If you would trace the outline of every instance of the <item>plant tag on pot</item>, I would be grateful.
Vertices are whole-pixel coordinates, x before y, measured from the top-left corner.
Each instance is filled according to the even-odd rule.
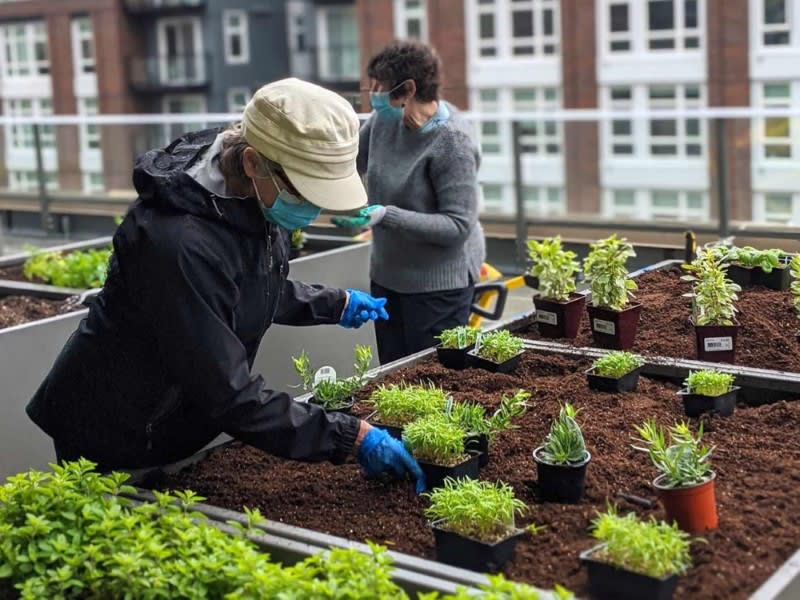
[[[474,351],[476,355],[479,354],[480,350],[482,346],[482,338],[483,336],[482,332],[478,332],[476,336]]]
[[[536,321],[552,325],[557,325],[558,321],[557,314],[553,312],[537,310],[536,315]]]
[[[314,376],[313,383],[314,388],[321,383],[325,382],[328,383],[333,383],[337,381],[337,374],[334,368],[330,366],[323,366],[316,371]]]
[[[593,330],[597,332],[611,335],[615,335],[616,331],[615,325],[613,322],[595,318],[593,321]]]
[[[733,348],[733,342],[732,337],[729,336],[725,337],[709,337],[704,339],[704,347],[706,352],[723,351],[731,351]]]
[[[445,415],[450,416],[451,414],[452,409],[454,401],[452,395],[449,395],[446,400],[445,409]]]

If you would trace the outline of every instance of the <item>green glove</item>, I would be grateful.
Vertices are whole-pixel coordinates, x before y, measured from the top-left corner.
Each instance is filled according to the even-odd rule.
[[[381,205],[376,204],[360,209],[356,216],[348,217],[337,216],[332,218],[331,221],[334,225],[344,228],[357,228],[372,227],[378,224],[383,218],[387,208]]]

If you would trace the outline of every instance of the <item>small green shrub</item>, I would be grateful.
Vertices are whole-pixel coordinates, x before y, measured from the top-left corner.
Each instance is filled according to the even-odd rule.
[[[540,458],[547,463],[559,465],[573,464],[583,462],[588,455],[580,426],[575,419],[580,411],[567,402],[561,406],[558,416],[553,420],[547,437],[539,454]]]
[[[728,392],[736,376],[730,374],[724,373],[714,369],[705,370],[690,372],[689,376],[683,382],[690,393],[708,396],[719,396]]]
[[[595,360],[592,365],[597,375],[617,379],[638,368],[644,364],[644,360],[641,356],[625,351],[613,351]]]
[[[761,268],[765,273],[769,273],[774,269],[780,267],[782,263],[782,259],[785,254],[782,250],[776,249],[758,250],[750,246],[746,246],[741,248],[732,248],[728,255],[728,260],[739,264],[746,267],[754,267]]]
[[[569,300],[570,294],[576,290],[575,276],[581,266],[575,259],[577,254],[563,249],[560,236],[556,237],[544,239],[540,242],[536,240],[528,240],[527,244],[529,256],[531,263],[530,274],[539,279],[539,289],[543,297],[557,301]]]
[[[476,403],[461,402],[453,404],[449,413],[451,420],[457,424],[465,431],[470,434],[486,434],[490,441],[500,432],[518,427],[511,422],[527,413],[528,405],[527,401],[532,394],[524,390],[519,390],[512,396],[502,395],[500,404],[491,417],[486,417],[486,408]]]
[[[658,426],[654,420],[648,420],[643,425],[634,427],[639,438],[634,440],[642,445],[633,445],[634,449],[647,452],[656,468],[665,476],[662,483],[665,487],[678,488],[702,483],[708,480],[711,474],[711,466],[709,460],[713,449],[700,445],[704,427],[700,424],[696,435],[693,435],[686,422],[678,423],[668,428],[669,440],[663,427]]]
[[[304,247],[306,242],[306,238],[305,234],[302,229],[298,228],[291,232],[290,242],[292,250],[300,250]]]
[[[403,433],[403,441],[418,460],[443,466],[453,466],[462,462],[465,458],[465,431],[443,414],[433,414],[418,419],[405,426]]]
[[[691,566],[689,535],[680,529],[677,525],[655,520],[652,516],[649,521],[640,521],[633,512],[623,517],[618,515],[615,508],[609,507],[606,513],[600,513],[592,522],[592,536],[606,545],[592,556],[620,568],[656,578],[685,573]]]
[[[424,385],[410,385],[402,381],[400,384],[381,385],[373,391],[368,401],[375,409],[377,420],[383,424],[398,427],[402,427],[419,418],[433,414],[444,414],[445,409],[448,402],[449,394],[440,388],[431,383]]]
[[[478,335],[480,333],[480,329],[467,326],[460,326],[443,331],[438,337],[442,348],[449,349],[462,349],[474,345]]]
[[[40,280],[55,286],[81,289],[102,287],[106,281],[108,263],[112,253],[111,248],[79,251],[78,250],[67,253],[41,251],[34,248],[34,254],[23,264],[23,275],[30,280]]]
[[[372,352],[370,346],[356,345],[354,351],[354,376],[334,381],[320,381],[315,386],[313,382],[315,371],[304,349],[299,357],[292,357],[294,367],[302,382],[303,390],[312,391],[315,403],[320,405],[326,410],[333,410],[341,408],[349,403],[354,393],[363,387],[366,381],[366,373],[369,369],[372,358]]]
[[[625,308],[633,297],[633,293],[637,288],[636,282],[628,277],[627,262],[629,258],[637,256],[632,246],[624,239],[613,235],[608,238],[591,244],[589,253],[584,260],[583,266],[586,279],[590,284],[592,305],[619,311]]]
[[[498,363],[502,363],[522,352],[524,348],[524,340],[511,334],[508,330],[499,330],[482,336],[479,341],[479,347],[477,347],[478,355],[483,358]]]
[[[792,259],[789,266],[792,279],[790,290],[792,297],[792,301],[796,314],[800,319],[800,255],[796,255]]]
[[[425,511],[425,515],[434,521],[443,520],[442,527],[457,534],[487,542],[495,542],[508,536],[515,527],[515,516],[523,513],[526,507],[524,503],[515,497],[513,489],[503,482],[494,483],[466,478],[457,480],[447,477],[444,482],[444,486],[424,495],[430,499],[431,504]]]
[[[695,325],[732,325],[737,310],[734,303],[738,300],[737,292],[741,291],[740,286],[734,283],[726,277],[727,264],[723,259],[715,257],[712,253],[705,253],[688,265],[683,265],[684,269],[692,273],[688,275],[684,275],[681,279],[692,283],[693,287],[692,292],[683,295],[691,298]]]

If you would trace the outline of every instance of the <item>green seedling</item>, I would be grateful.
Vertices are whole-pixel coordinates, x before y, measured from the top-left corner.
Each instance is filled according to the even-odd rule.
[[[709,459],[714,449],[700,444],[704,427],[700,423],[696,436],[685,422],[678,423],[665,430],[652,419],[639,426],[633,426],[639,437],[634,439],[639,445],[634,444],[633,448],[647,453],[658,471],[664,475],[663,486],[670,488],[679,488],[699,484],[708,480],[712,473]],[[667,442],[667,432],[670,438]]]
[[[500,330],[485,335],[481,337],[478,351],[480,357],[496,363],[502,363],[519,354],[524,350],[524,343],[523,339],[512,335],[508,330]]]
[[[774,269],[780,267],[785,254],[782,250],[778,249],[757,250],[749,246],[739,248],[732,248],[728,255],[728,260],[739,264],[746,267],[750,267],[761,268],[765,273],[769,273]]]
[[[542,460],[548,463],[558,465],[564,465],[580,463],[584,461],[588,455],[580,426],[576,420],[577,415],[581,411],[568,403],[564,403],[561,407],[558,415],[553,421],[547,437],[539,455]]]
[[[500,404],[491,417],[487,417],[485,407],[474,403],[454,403],[449,413],[451,420],[459,425],[462,429],[470,434],[485,434],[491,440],[500,432],[518,427],[511,422],[524,415],[528,408],[528,400],[532,395],[524,390],[519,390],[512,396],[502,396]]]
[[[595,360],[592,364],[595,374],[604,377],[618,379],[643,365],[644,361],[641,356],[625,351],[613,351]]]
[[[792,297],[792,304],[799,319],[800,317],[800,255],[796,255],[792,259],[789,266],[792,279],[790,290]]]
[[[689,393],[707,396],[719,396],[728,392],[732,386],[735,376],[730,374],[724,373],[714,369],[705,370],[690,372],[689,376],[683,382],[688,389]]]
[[[580,268],[580,264],[576,260],[577,254],[563,249],[560,236],[553,238],[548,238],[541,241],[531,240],[527,242],[529,257],[531,263],[530,274],[539,279],[539,287],[542,297],[556,301],[567,301],[576,288],[575,277]]]
[[[444,486],[424,495],[428,497],[431,503],[424,514],[433,521],[442,521],[443,528],[463,536],[491,543],[505,538],[515,530],[515,516],[522,514],[526,508],[525,504],[515,496],[512,487],[502,482],[494,483],[466,478],[457,480],[447,477],[444,482]]]
[[[47,252],[39,250],[34,247],[29,249],[34,253],[23,265],[23,275],[30,280],[41,280],[48,284],[62,287],[82,289],[87,288],[98,288],[104,285],[107,275],[108,264],[112,253],[111,248],[80,251],[73,251],[66,254],[59,252]]]
[[[291,248],[295,250],[301,250],[305,246],[306,238],[303,230],[298,228],[292,231],[290,239]]]
[[[704,253],[690,264],[682,267],[691,273],[680,278],[693,284],[692,292],[683,295],[692,299],[693,310],[695,325],[712,325],[716,326],[725,325],[732,325],[737,310],[734,303],[739,299],[737,293],[741,290],[740,286],[729,280],[726,276],[727,265],[723,259],[715,257],[712,253]]]
[[[418,419],[405,426],[403,433],[403,441],[417,459],[425,462],[442,466],[453,466],[462,462],[467,458],[465,454],[465,431],[442,414],[433,414]]]
[[[369,369],[372,359],[372,352],[370,346],[356,345],[354,351],[354,376],[334,381],[320,381],[314,384],[314,375],[315,371],[304,349],[299,357],[292,357],[293,365],[302,382],[303,389],[312,392],[314,396],[314,402],[327,410],[333,410],[341,408],[349,404],[354,393],[363,387],[367,380],[366,373]]]
[[[610,505],[605,513],[598,513],[591,526],[593,537],[605,545],[593,557],[623,569],[656,578],[685,573],[691,566],[689,534],[681,530],[676,523],[671,524],[661,521],[657,521],[651,516],[649,521],[640,521],[634,513],[629,513],[625,516],[619,516],[615,508]]]
[[[637,256],[632,246],[624,239],[613,235],[608,238],[601,240],[590,245],[590,251],[583,263],[584,272],[591,289],[591,304],[595,306],[619,311],[625,308],[633,297],[633,293],[637,288],[636,282],[628,277],[628,271],[626,265],[629,258]]]
[[[443,349],[462,349],[474,345],[480,330],[469,326],[459,326],[444,331],[437,337]]]
[[[444,414],[445,409],[448,402],[449,394],[440,388],[431,383],[424,385],[410,385],[403,382],[399,384],[381,385],[373,391],[368,401],[376,410],[376,420],[383,424],[398,427],[402,427],[418,418],[433,414]]]

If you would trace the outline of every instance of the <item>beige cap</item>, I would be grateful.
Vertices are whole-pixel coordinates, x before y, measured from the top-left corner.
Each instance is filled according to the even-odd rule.
[[[359,122],[355,110],[343,97],[322,87],[294,78],[288,78],[265,85],[256,92],[245,108],[242,123],[244,136],[247,142],[265,157],[280,164],[296,189],[308,200],[323,209],[334,211],[352,211],[368,204],[366,192],[356,169],[359,139]]]

